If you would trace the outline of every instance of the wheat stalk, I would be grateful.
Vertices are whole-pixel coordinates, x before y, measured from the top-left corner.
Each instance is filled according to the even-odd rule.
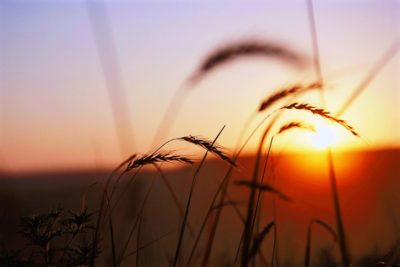
[[[217,156],[221,159],[225,161],[234,166],[236,166],[236,163],[228,156],[226,154],[221,146],[215,144],[214,145],[212,141],[196,136],[195,136],[190,135],[179,138],[178,139],[178,140],[182,140],[201,147],[207,150],[211,153]]]
[[[177,162],[182,163],[193,164],[193,160],[187,157],[179,155],[173,154],[170,152],[158,152],[160,153],[155,153],[147,155],[143,155],[142,157],[135,159],[130,162],[127,167],[127,170],[131,170],[145,165],[158,163],[161,162]]]
[[[306,110],[316,115],[318,115],[336,123],[337,123],[342,126],[356,136],[359,137],[359,134],[355,131],[353,127],[349,125],[346,121],[335,117],[331,115],[331,113],[322,108],[318,108],[305,103],[298,103],[296,102],[282,107],[279,109],[289,109]]]

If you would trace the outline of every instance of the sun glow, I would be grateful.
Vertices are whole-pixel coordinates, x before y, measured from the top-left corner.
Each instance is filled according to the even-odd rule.
[[[316,119],[314,123],[315,127],[315,132],[310,133],[309,138],[314,147],[321,149],[327,148],[328,146],[332,146],[337,144],[339,140],[339,134],[336,128],[334,127],[336,126],[331,124],[324,121],[317,120]]]

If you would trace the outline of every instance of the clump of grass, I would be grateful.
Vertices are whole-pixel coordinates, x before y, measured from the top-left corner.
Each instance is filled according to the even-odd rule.
[[[208,73],[225,64],[244,57],[273,57],[281,59],[285,62],[299,66],[303,66],[306,60],[302,56],[280,44],[277,44],[269,41],[255,40],[243,40],[245,41],[232,42],[210,53],[203,61],[198,68],[189,79],[188,83],[192,85],[196,83],[204,77]]]
[[[314,82],[306,85],[298,84],[296,84],[290,87],[284,88],[271,95],[271,96],[262,101],[258,109],[258,112],[261,112],[265,110],[272,105],[278,101],[289,96],[297,93],[304,92],[314,89],[318,89],[322,87],[322,83],[318,82]]]
[[[200,137],[189,135],[177,139],[179,140],[183,140],[192,144],[202,147],[218,157],[224,161],[225,161],[234,166],[236,166],[236,163],[228,156],[227,156],[222,147],[216,144],[213,144],[213,142],[209,140]]]
[[[99,253],[99,247],[93,248],[93,244],[85,242],[88,237],[94,233],[95,228],[92,223],[92,214],[85,208],[78,212],[72,212],[71,210],[67,216],[60,207],[52,211],[32,216],[21,217],[20,230],[17,232],[26,240],[26,244],[22,249],[15,251],[2,251],[0,254],[0,266],[28,266],[33,267],[46,266],[88,266],[90,261],[91,254],[94,248]]]
[[[345,120],[332,116],[331,113],[322,108],[318,108],[305,103],[298,103],[296,102],[282,107],[279,109],[288,109],[305,110],[334,122],[340,125],[346,129],[354,135],[354,136],[359,137],[359,134],[355,131],[353,127],[348,124]]]

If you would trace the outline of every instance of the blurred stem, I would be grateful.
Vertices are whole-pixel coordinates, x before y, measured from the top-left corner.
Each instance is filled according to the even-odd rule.
[[[336,179],[331,148],[328,146],[327,152],[329,168],[329,176],[332,193],[334,205],[335,215],[337,228],[339,239],[339,243],[342,261],[344,267],[350,267],[351,265],[350,255],[348,250],[346,238],[342,218],[339,199]]]
[[[263,197],[263,193],[260,189],[258,192],[255,213],[254,219],[253,217],[252,227],[256,229],[256,234],[258,234],[260,221],[261,213],[262,201]],[[266,171],[268,165],[268,161],[270,156],[270,153],[272,146],[274,138],[275,137],[271,137],[270,143],[268,147],[267,152],[266,159],[264,165],[263,172],[260,183],[261,184],[263,183]],[[256,256],[255,258],[254,256],[253,265],[255,267]]]

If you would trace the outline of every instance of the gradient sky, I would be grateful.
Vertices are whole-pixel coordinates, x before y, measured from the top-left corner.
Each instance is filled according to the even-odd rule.
[[[94,35],[85,1],[2,1],[0,8],[0,169],[13,172],[52,169],[90,168],[115,165],[120,159],[112,112]],[[305,1],[104,1],[117,54],[125,94],[134,130],[132,152],[147,152],[150,146],[157,127],[175,91],[209,51],[227,42],[249,37],[263,38],[280,42],[309,57],[312,53]],[[400,2],[395,0],[362,0],[356,1],[315,1],[315,10],[323,73],[326,77],[328,110],[336,111],[371,68],[400,35]],[[276,88],[301,81],[312,81],[313,75],[312,68],[299,71],[274,61],[245,60],[213,73],[189,94],[170,136],[179,136],[189,134],[201,135],[212,138],[224,124],[226,128],[219,142],[232,149],[241,127],[250,114],[256,109],[260,101]],[[343,116],[363,137],[359,140],[345,135],[341,147],[372,148],[400,145],[400,80],[399,76],[400,58],[398,53]],[[305,100],[318,105],[318,95],[311,96]],[[289,134],[278,143],[286,144],[295,136]],[[290,141],[292,147],[308,145],[303,142]],[[254,147],[254,141],[248,148]]]

